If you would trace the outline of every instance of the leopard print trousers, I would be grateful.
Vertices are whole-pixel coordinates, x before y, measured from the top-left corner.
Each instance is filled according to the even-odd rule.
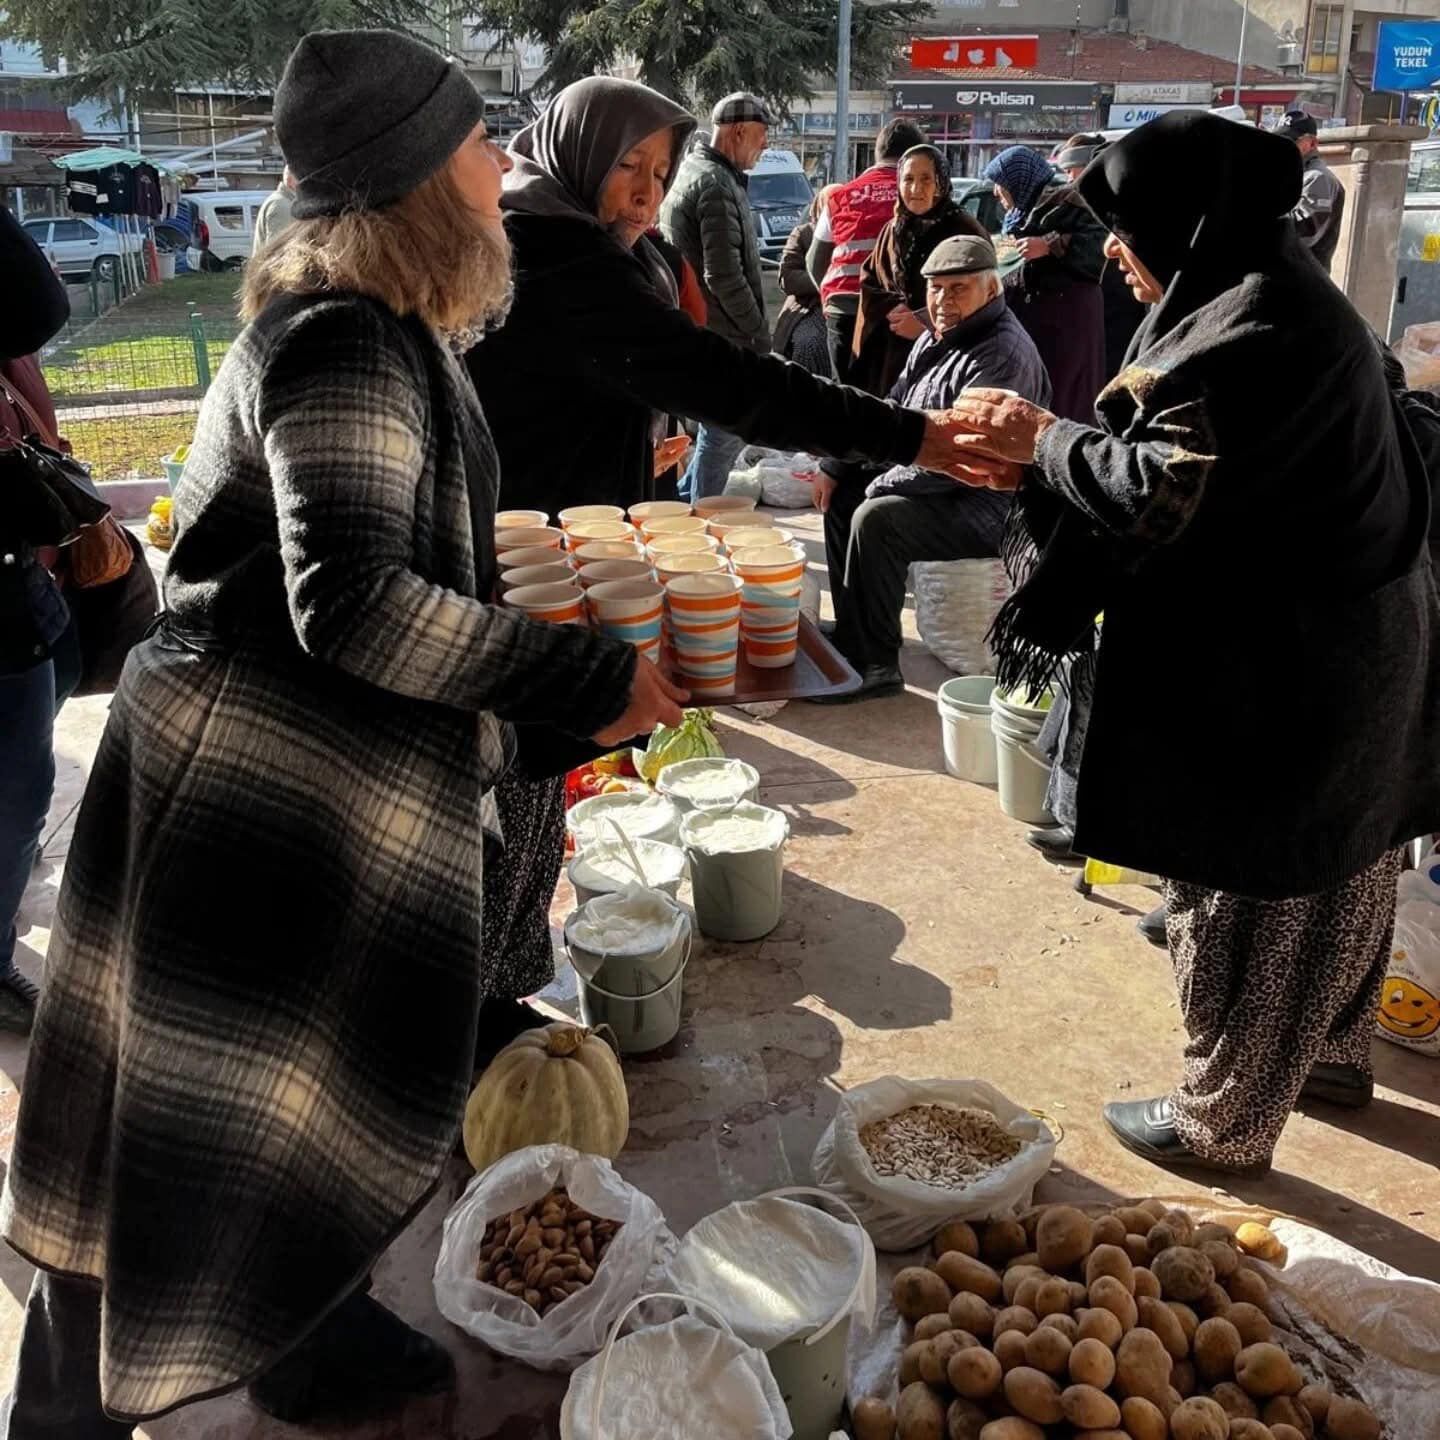
[[[1314,1062],[1356,1065],[1368,1077],[1376,1014],[1389,959],[1401,858],[1396,851],[1334,888],[1308,897],[1266,902],[1177,882],[1166,882],[1167,930],[1186,1032],[1183,1082],[1171,1096],[1179,1136],[1194,1152],[1222,1163],[1247,1165],[1269,1158]]]

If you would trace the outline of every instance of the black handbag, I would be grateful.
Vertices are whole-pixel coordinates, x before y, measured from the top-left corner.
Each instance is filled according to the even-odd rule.
[[[159,591],[140,542],[127,530],[122,530],[134,557],[126,574],[107,584],[80,589],[68,586],[64,593],[74,619],[81,660],[81,677],[73,693],[77,696],[112,693],[116,688],[129,651],[149,632],[159,610]]]
[[[40,419],[26,400],[0,378],[0,396],[7,400],[27,428],[23,435],[0,435],[0,460],[5,472],[6,502],[26,538],[35,546],[60,546],[85,527],[97,524],[110,513],[110,505],[103,499],[85,467],[73,458],[43,441]]]

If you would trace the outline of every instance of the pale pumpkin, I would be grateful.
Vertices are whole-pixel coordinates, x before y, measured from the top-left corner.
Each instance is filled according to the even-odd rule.
[[[478,1172],[513,1151],[537,1144],[561,1144],[612,1160],[624,1146],[628,1133],[628,1099],[619,1061],[604,1040],[588,1029],[564,1021],[523,1033],[501,1051],[482,1074],[467,1104],[463,1130],[466,1154]]]

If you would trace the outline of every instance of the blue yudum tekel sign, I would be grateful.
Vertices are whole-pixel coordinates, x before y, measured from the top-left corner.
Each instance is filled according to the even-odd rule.
[[[1440,21],[1382,21],[1378,26],[1373,87],[1375,91],[1398,92],[1424,90],[1440,82]]]

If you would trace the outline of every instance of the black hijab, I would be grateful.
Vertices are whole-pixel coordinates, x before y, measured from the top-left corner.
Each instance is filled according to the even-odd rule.
[[[1129,246],[1166,290],[1132,340],[1126,364],[1133,364],[1185,319],[1238,284],[1244,275],[1287,262],[1293,246],[1288,217],[1301,195],[1302,170],[1298,149],[1288,140],[1206,112],[1171,112],[1136,129],[1094,158],[1077,183],[1077,190],[1103,224]],[[1102,611],[1115,581],[1140,563],[1147,553],[1134,541],[1099,531],[1080,513],[1039,484],[1022,485],[1007,528],[1002,554],[1015,591],[998,615],[989,637],[1001,687],[1042,691],[1069,657],[1086,666],[1094,662],[1095,616]]]

